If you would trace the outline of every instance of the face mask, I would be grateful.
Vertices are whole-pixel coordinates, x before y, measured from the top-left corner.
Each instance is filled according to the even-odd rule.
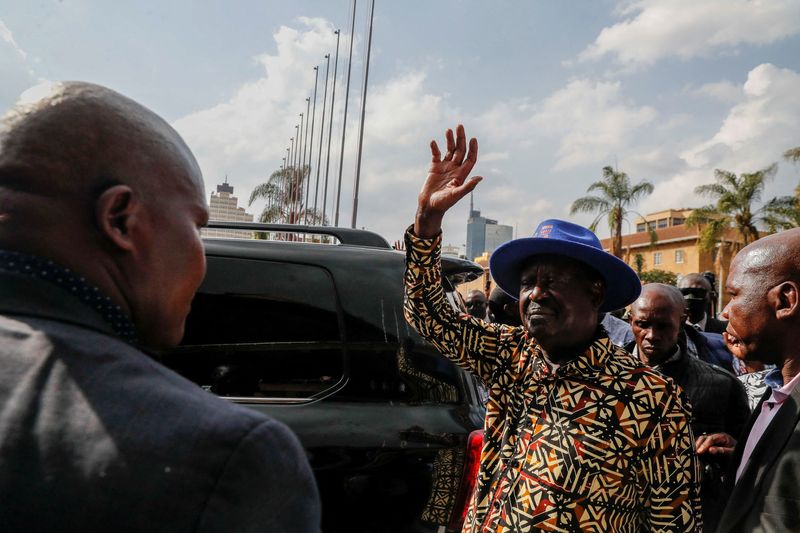
[[[690,318],[690,320],[696,319],[701,320],[706,310],[706,304],[705,300],[697,300],[693,299],[691,300],[687,300],[688,309]]]

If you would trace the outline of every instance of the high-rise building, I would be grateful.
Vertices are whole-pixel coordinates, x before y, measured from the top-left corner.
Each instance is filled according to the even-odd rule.
[[[217,186],[216,191],[211,193],[209,206],[210,216],[210,220],[215,221],[249,222],[253,222],[253,215],[246,212],[244,208],[238,206],[238,198],[233,196],[234,188],[229,184],[226,177],[224,183]],[[253,232],[238,230],[216,229],[204,229],[200,233],[206,237],[239,238],[249,239],[253,238]]]
[[[512,239],[513,235],[513,227],[500,224],[495,220],[481,216],[480,211],[474,209],[473,201],[471,195],[469,217],[467,223],[467,232],[466,255],[468,259],[473,260],[487,252],[491,253],[500,245]]]
[[[513,238],[513,226],[494,223],[488,223],[488,220],[485,229],[485,242],[483,251],[490,254],[501,245],[509,241]]]

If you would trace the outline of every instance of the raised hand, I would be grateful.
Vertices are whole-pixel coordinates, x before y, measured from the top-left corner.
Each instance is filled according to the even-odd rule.
[[[474,189],[483,178],[479,176],[466,179],[477,161],[478,144],[476,139],[472,138],[469,143],[469,151],[467,151],[466,138],[463,126],[457,125],[455,139],[452,129],[446,131],[447,152],[443,159],[436,141],[430,141],[432,160],[427,178],[418,197],[418,209],[414,229],[416,235],[423,238],[431,238],[441,230],[441,223],[444,213],[462,198]]]

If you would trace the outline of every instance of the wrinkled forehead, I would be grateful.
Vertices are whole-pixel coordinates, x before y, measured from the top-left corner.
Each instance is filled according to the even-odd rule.
[[[704,277],[700,275],[687,275],[680,280],[679,285],[678,283],[679,288],[692,288],[709,290],[711,287],[710,282]]]
[[[554,254],[539,254],[528,258],[523,261],[520,272],[520,278],[527,277],[534,274],[547,274],[551,275],[555,274],[572,279],[592,281],[603,279],[601,275],[587,264],[567,256]]]

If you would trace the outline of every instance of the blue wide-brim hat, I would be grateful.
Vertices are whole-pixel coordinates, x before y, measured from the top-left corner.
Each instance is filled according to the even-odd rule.
[[[583,263],[597,272],[604,278],[606,286],[605,298],[599,310],[605,312],[623,308],[636,300],[641,292],[641,283],[635,271],[624,262],[613,255],[604,251],[597,236],[587,228],[566,221],[550,219],[540,223],[532,237],[516,239],[508,242],[496,249],[490,258],[490,272],[497,285],[507,293],[515,298],[519,298],[521,269],[524,262],[532,256],[550,254],[565,256]]]

